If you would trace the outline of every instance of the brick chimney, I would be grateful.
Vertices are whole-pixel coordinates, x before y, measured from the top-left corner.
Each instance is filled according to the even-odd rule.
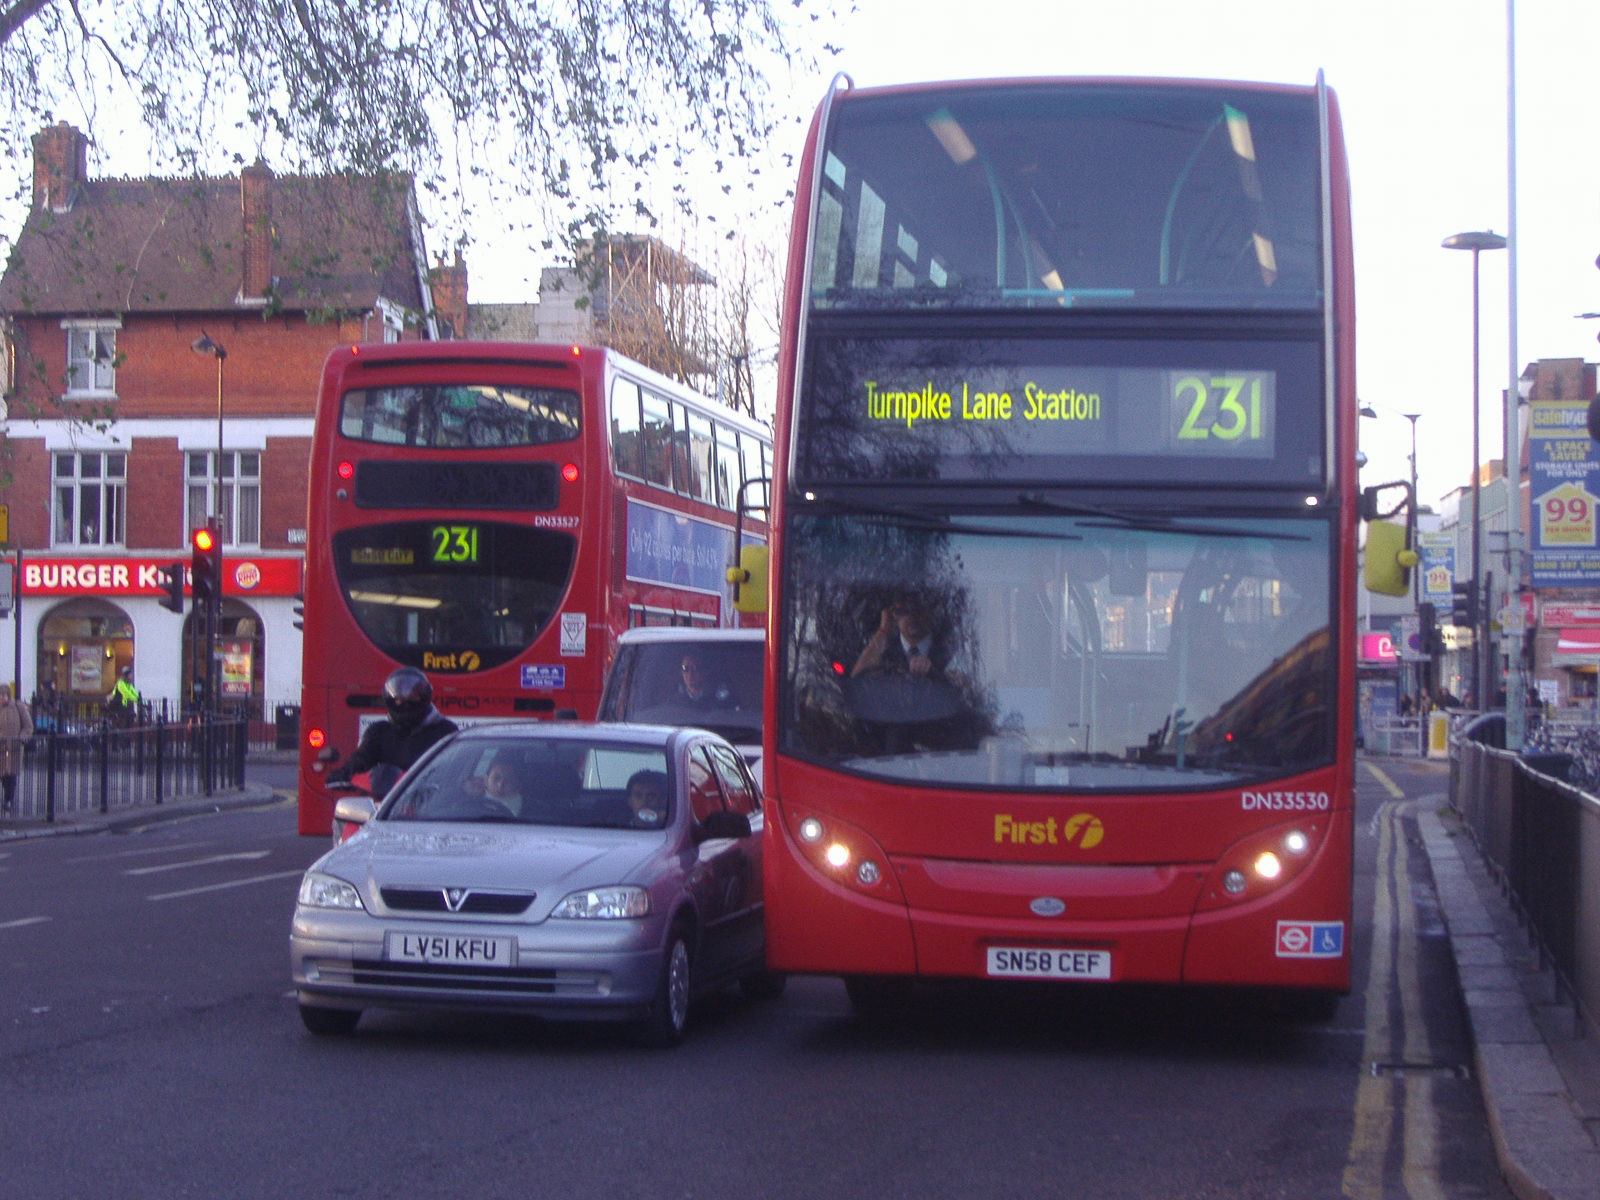
[[[441,324],[448,326],[451,336],[458,339],[467,337],[468,305],[468,275],[460,250],[457,246],[453,265],[440,261],[434,269],[431,289],[435,312]]]
[[[33,206],[63,213],[71,208],[75,189],[85,180],[87,172],[87,139],[85,135],[63,120],[32,137],[34,151]]]
[[[272,212],[273,171],[259,158],[255,163],[240,172],[240,186],[243,238],[243,254],[240,299],[246,302],[262,300],[269,295],[273,280],[273,258],[272,251],[274,232]]]

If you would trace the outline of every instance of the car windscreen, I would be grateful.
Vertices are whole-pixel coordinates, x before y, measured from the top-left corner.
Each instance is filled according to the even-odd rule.
[[[670,821],[672,788],[669,764],[662,745],[572,739],[507,738],[460,738],[444,747],[412,773],[383,807],[382,820],[535,824],[571,828],[656,828]]]
[[[709,639],[627,643],[619,651],[608,678],[600,715],[602,720],[706,728],[737,744],[755,744],[761,741],[763,644],[760,640]]]

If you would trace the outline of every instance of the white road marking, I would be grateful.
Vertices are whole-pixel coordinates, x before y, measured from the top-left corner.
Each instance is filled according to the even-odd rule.
[[[218,855],[155,866],[129,869],[124,873],[130,876],[137,876],[153,874],[231,861],[248,861],[261,859],[269,855],[271,850],[261,850]]]
[[[267,875],[250,877],[168,893],[149,895],[147,901],[162,901],[181,898],[259,883],[268,882],[289,878],[298,878],[304,876],[304,870],[295,870]]]

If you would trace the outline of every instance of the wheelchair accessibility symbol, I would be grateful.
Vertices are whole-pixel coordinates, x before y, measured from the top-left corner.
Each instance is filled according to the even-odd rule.
[[[1276,956],[1282,958],[1336,958],[1343,954],[1344,922],[1278,921],[1276,929]]]

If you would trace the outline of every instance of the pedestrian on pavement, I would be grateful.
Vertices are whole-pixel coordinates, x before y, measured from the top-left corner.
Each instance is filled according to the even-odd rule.
[[[108,698],[108,708],[114,722],[120,727],[130,727],[137,719],[140,694],[133,682],[132,666],[124,666],[121,671]]]
[[[17,776],[23,761],[23,749],[33,733],[33,724],[27,707],[22,701],[13,699],[10,684],[0,684],[0,794],[3,798],[3,811],[8,816],[14,811]]]

